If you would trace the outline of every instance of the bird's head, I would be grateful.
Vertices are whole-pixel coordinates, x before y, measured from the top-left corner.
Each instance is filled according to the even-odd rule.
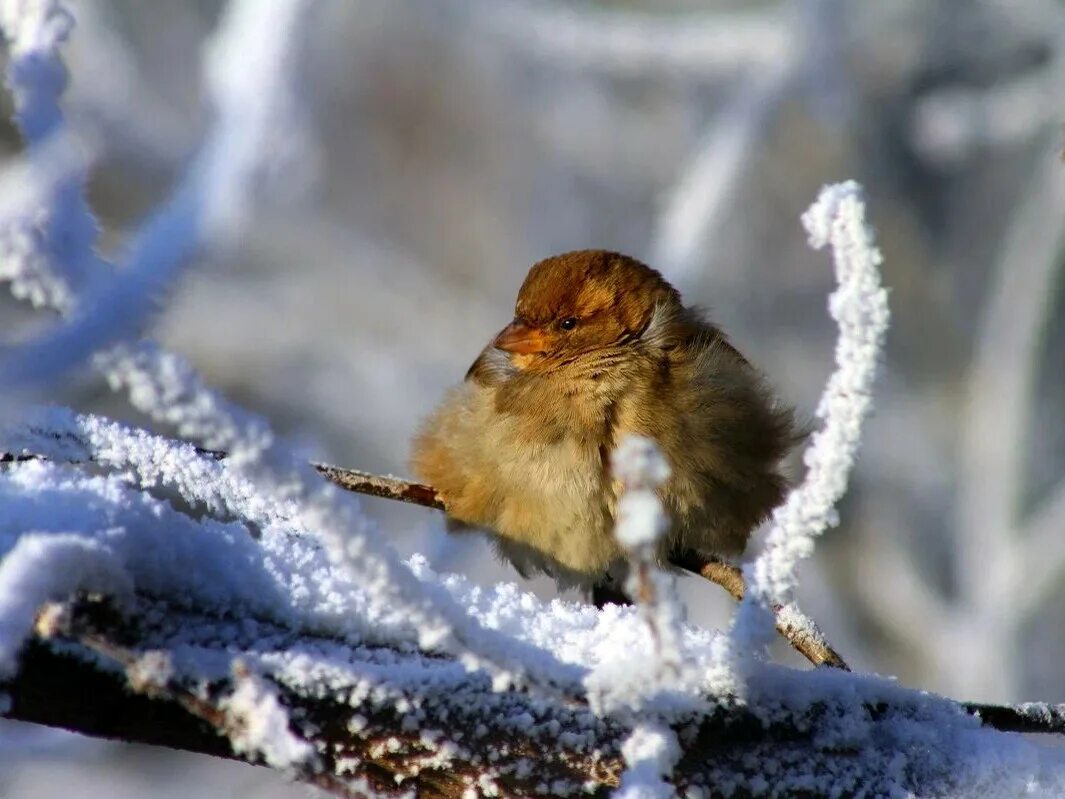
[[[495,347],[509,354],[512,364],[522,370],[549,371],[567,364],[595,360],[597,354],[613,353],[638,341],[651,322],[657,308],[680,308],[680,295],[659,273],[634,259],[617,253],[586,249],[544,259],[532,267],[518,293],[514,319],[493,341]]]

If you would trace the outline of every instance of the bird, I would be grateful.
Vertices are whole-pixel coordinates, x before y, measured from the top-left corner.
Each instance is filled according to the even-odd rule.
[[[661,274],[633,257],[604,250],[578,250],[547,258],[532,266],[518,292],[513,318],[476,358],[461,384],[451,389],[414,435],[410,465],[418,478],[435,487],[444,504],[449,532],[480,531],[487,534],[499,555],[525,577],[544,572],[562,589],[579,588],[598,605],[629,602],[622,588],[628,560],[613,531],[622,485],[611,473],[610,454],[628,434],[651,438],[669,464],[670,477],[656,490],[671,524],[655,555],[666,568],[686,551],[727,558],[742,554],[751,533],[782,500],[789,484],[781,463],[801,436],[792,409],[778,400],[764,378],[700,309],[684,305],[680,294]]]

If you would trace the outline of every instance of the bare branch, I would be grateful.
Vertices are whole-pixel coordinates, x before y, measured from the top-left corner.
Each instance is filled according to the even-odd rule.
[[[382,476],[356,470],[343,468],[325,464],[314,464],[317,471],[339,487],[345,490],[366,495],[406,502],[439,510],[447,510],[444,501],[433,486],[411,482],[392,476]]]
[[[843,658],[830,646],[814,622],[793,604],[785,607],[776,604],[773,609],[776,629],[796,650],[815,665],[823,665],[847,671],[850,670]],[[741,569],[716,558],[688,550],[673,557],[671,561],[674,565],[719,585],[727,591],[738,601],[742,600],[746,592],[746,587]]]

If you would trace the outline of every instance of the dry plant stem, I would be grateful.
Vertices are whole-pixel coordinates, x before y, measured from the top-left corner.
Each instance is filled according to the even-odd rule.
[[[323,464],[314,464],[316,470],[340,488],[356,493],[414,504],[439,510],[446,510],[445,503],[433,486],[412,482],[391,476],[381,476],[366,472]],[[775,607],[776,629],[801,654],[814,664],[849,670],[847,664],[828,644],[812,622],[799,627],[788,623],[780,617],[781,608]],[[746,589],[740,568],[690,550],[671,557],[671,564],[721,586],[738,601],[742,599]],[[0,453],[0,463],[19,462],[40,458],[31,454]],[[198,450],[201,454],[220,459],[226,457],[226,453],[208,450]]]

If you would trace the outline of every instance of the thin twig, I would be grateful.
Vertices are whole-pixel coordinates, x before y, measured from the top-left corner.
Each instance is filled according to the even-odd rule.
[[[392,476],[383,476],[357,470],[317,463],[313,466],[324,476],[340,488],[356,493],[414,504],[446,512],[446,503],[434,487]],[[843,658],[831,648],[813,621],[792,606],[785,615],[780,607],[774,607],[777,630],[793,647],[813,664],[850,670]],[[746,588],[740,569],[710,556],[690,551],[672,555],[669,561],[675,566],[719,585],[738,601],[743,598]],[[48,459],[33,454],[0,453],[0,463],[19,462]],[[199,454],[221,460],[227,456],[225,452],[198,449]]]
[[[793,605],[787,608],[777,605],[773,608],[776,629],[796,650],[814,664],[850,671],[849,667],[843,659],[829,644],[815,623]],[[676,566],[717,584],[727,591],[738,601],[742,600],[747,590],[741,569],[718,559],[692,550],[673,554],[670,560]]]
[[[381,476],[356,470],[315,463],[315,468],[328,479],[342,489],[361,494],[405,502],[439,510],[446,510],[445,504],[436,489],[428,485],[411,482],[392,476]]]

